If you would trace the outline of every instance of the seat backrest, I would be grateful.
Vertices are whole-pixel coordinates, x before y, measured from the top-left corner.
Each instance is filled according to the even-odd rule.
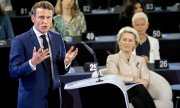
[[[150,79],[149,86],[149,90],[148,90],[153,98],[153,99],[158,100],[172,100],[172,92],[171,87],[167,80],[165,78],[158,74],[152,71],[150,71]]]

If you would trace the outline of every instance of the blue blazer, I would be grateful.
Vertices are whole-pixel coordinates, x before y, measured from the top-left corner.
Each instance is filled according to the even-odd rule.
[[[46,70],[46,66],[44,62],[41,63],[36,66],[36,70],[34,72],[31,68],[29,64],[29,61],[32,57],[33,51],[33,47],[37,47],[36,48],[37,51],[40,47],[38,40],[32,28],[30,30],[22,34],[17,36],[13,39],[11,48],[10,53],[10,62],[9,67],[10,73],[10,77],[14,79],[19,79],[18,95],[18,99],[17,108],[48,108],[47,99],[44,97],[47,97],[48,93],[49,82],[49,78],[48,74]],[[53,86],[56,90],[59,86],[59,74],[63,74],[66,72],[64,62],[66,51],[63,39],[59,33],[51,31],[48,31],[48,34],[51,45],[52,55],[53,60],[54,76],[54,82]]]

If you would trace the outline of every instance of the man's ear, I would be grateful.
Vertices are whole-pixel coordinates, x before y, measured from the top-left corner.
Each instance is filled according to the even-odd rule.
[[[34,24],[35,20],[35,17],[33,16],[31,16],[31,20]]]

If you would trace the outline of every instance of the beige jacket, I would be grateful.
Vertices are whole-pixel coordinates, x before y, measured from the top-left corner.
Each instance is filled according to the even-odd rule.
[[[148,81],[149,81],[149,70],[143,58],[139,56],[137,56],[133,54],[131,56],[129,61],[126,61],[128,60],[124,58],[120,51],[119,53],[110,55],[107,58],[107,64],[106,62],[107,72],[110,73],[115,74],[119,76],[124,82],[129,82],[133,81],[133,77],[135,77],[145,79]]]

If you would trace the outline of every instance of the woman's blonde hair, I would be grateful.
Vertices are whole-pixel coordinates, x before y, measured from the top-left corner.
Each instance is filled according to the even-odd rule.
[[[55,13],[58,14],[62,15],[62,10],[63,12],[62,7],[62,1],[64,0],[57,0],[55,7]],[[74,3],[72,9],[72,16],[76,16],[80,11],[80,9],[76,1],[77,0],[74,0]]]

